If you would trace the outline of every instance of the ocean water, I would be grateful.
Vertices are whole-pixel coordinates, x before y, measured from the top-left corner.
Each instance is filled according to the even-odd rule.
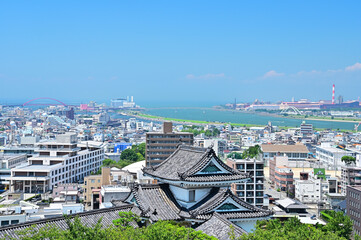
[[[306,123],[312,124],[316,128],[338,129],[342,129],[353,130],[356,123],[348,122],[323,121],[313,120],[308,120],[285,118],[273,116],[263,115],[252,113],[239,112],[233,111],[221,111],[208,108],[151,108],[146,110],[146,114],[164,117],[183,119],[190,120],[196,120],[217,122],[224,123],[240,123],[247,124],[266,125],[270,121],[275,126],[299,127],[302,122],[306,120]]]

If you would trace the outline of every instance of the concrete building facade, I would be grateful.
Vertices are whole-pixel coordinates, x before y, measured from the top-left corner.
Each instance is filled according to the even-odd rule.
[[[361,186],[347,186],[347,190],[346,201],[347,202],[346,206],[347,210],[346,212],[353,222],[353,228],[354,234],[356,234],[361,235]]]
[[[345,196],[347,192],[347,187],[348,185],[353,186],[361,185],[361,168],[357,167],[342,167],[341,172],[341,194],[343,194]]]
[[[39,154],[28,159],[27,165],[18,167],[11,169],[11,175],[9,179],[11,182],[11,192],[20,191],[26,193],[43,193],[53,189],[53,187],[59,184],[82,182],[84,178],[99,169],[104,159],[104,149],[98,146],[91,146],[87,144],[78,144],[76,134],[72,133],[58,135],[56,142],[49,142],[39,143],[39,148],[35,151]]]
[[[249,181],[242,183],[236,183],[232,184],[232,191],[239,197],[244,201],[250,204],[260,207],[264,207],[264,165],[263,161],[254,159],[227,159],[227,165],[241,172],[243,172],[249,175],[250,179]]]
[[[150,132],[146,134],[146,166],[154,166],[159,164],[169,157],[176,149],[178,146],[183,144],[188,145],[193,145],[193,133],[181,132],[172,132],[172,122],[164,122],[163,127],[163,132]]]

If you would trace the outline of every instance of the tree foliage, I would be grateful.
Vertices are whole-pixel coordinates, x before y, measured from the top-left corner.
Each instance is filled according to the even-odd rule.
[[[325,230],[333,232],[344,238],[349,239],[350,239],[352,232],[352,228],[353,224],[351,219],[346,215],[343,214],[343,212],[337,212],[329,210],[327,213],[331,218],[329,218],[326,227],[325,225]]]
[[[216,240],[216,238],[207,235],[200,231],[196,231],[190,228],[171,221],[159,221],[149,226],[138,228],[133,228],[129,223],[134,221],[138,221],[139,217],[130,212],[120,212],[120,219],[114,221],[115,226],[102,227],[101,220],[100,218],[95,226],[87,226],[82,223],[79,218],[69,219],[71,218],[66,218],[66,223],[68,228],[64,230],[54,227],[54,225],[48,225],[39,229],[32,227],[22,230],[17,233],[18,237],[23,240],[43,240],[47,239],[52,240],[101,240],[105,239],[114,240],[181,240]],[[11,237],[6,239],[12,239]]]
[[[203,133],[208,137],[215,137],[219,135],[220,133],[220,131],[216,128],[204,130],[204,128],[200,126],[192,125],[193,126],[183,125],[183,129],[182,132],[188,132],[193,133],[194,136],[196,136],[202,133]]]
[[[261,240],[285,239],[302,240],[307,239],[330,240],[342,240],[351,239],[352,229],[352,222],[349,217],[340,212],[328,211],[328,215],[332,216],[326,225],[322,225],[318,224],[314,225],[306,224],[302,224],[299,219],[295,218],[291,218],[286,221],[282,222],[278,219],[272,220],[266,220],[257,222],[256,229],[251,233],[247,235],[243,235],[238,238],[236,238],[231,228],[230,239],[247,240]],[[355,236],[355,239],[358,239],[357,236]]]
[[[250,158],[257,158],[261,153],[262,155],[262,151],[260,146],[259,145],[255,145],[255,146],[250,147],[246,150],[243,152],[242,157],[243,159]]]
[[[126,149],[122,151],[120,157],[121,160],[128,160],[134,162],[138,161],[139,157],[139,155],[137,155],[136,151],[135,151],[132,149]]]
[[[237,152],[231,152],[233,153],[229,153],[227,156],[228,158],[237,159],[242,159],[242,154]]]
[[[341,158],[341,161],[345,162],[346,165],[351,165],[353,162],[353,165],[356,161],[356,158],[351,156],[346,156],[348,155],[344,156]]]
[[[142,159],[141,160],[144,160],[145,159],[145,155],[146,145],[145,143],[142,143],[138,145],[132,145],[132,150],[134,150],[138,155],[138,157],[140,153]],[[140,160],[140,159],[139,157],[138,160]]]
[[[327,231],[322,225],[317,225],[315,226],[306,224],[302,224],[299,219],[295,218],[291,218],[286,221],[282,223],[279,219],[258,222],[255,230],[251,233],[247,235],[243,235],[238,238],[239,240],[267,240],[282,239],[303,240],[307,239],[328,240],[344,240],[348,239],[341,236],[336,233],[331,231]],[[238,239],[236,238],[231,236],[231,239]]]

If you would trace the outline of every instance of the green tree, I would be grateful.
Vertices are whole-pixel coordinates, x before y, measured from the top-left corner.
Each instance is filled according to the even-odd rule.
[[[242,159],[242,154],[237,152],[233,152],[227,155],[228,158],[237,159]]]
[[[43,240],[47,239],[54,240],[101,240],[105,239],[110,240],[135,240],[139,239],[146,240],[204,240],[216,240],[216,238],[207,235],[200,231],[196,231],[188,226],[183,224],[170,221],[160,221],[148,226],[137,228],[133,228],[130,223],[139,221],[139,217],[130,212],[122,212],[119,214],[120,218],[114,221],[115,226],[110,226],[102,228],[101,219],[93,226],[87,226],[82,224],[79,218],[72,219],[68,218],[66,219],[67,229],[64,230],[57,228],[53,225],[48,225],[39,229],[32,227],[22,230],[17,233],[18,238],[25,240]],[[14,239],[9,237],[5,239]]]
[[[212,131],[208,129],[208,130],[205,131],[205,136],[209,137],[213,136],[213,131]]]
[[[213,131],[213,136],[218,136],[220,133],[220,131],[216,128],[214,128]]]
[[[103,162],[103,166],[109,166],[117,164],[115,163],[117,162],[111,159],[104,159]]]
[[[257,222],[256,229],[251,233],[242,235],[237,239],[244,240],[267,240],[282,239],[286,240],[290,239],[295,240],[316,239],[321,240],[346,240],[346,238],[342,237],[335,233],[331,231],[325,231],[321,226],[317,225],[315,226],[306,224],[302,224],[299,219],[295,218],[291,218],[286,221],[282,222],[278,219],[265,221],[267,220]]]
[[[137,154],[133,149],[126,149],[122,151],[120,157],[121,160],[128,160],[132,162],[134,162],[138,161],[139,156]]]
[[[353,224],[351,219],[346,215],[345,216],[343,212],[327,211],[327,214],[331,217],[327,223],[325,227],[326,230],[329,231],[333,232],[344,238],[349,239],[351,238]]]
[[[341,161],[345,162],[346,165],[350,165],[355,163],[356,162],[356,158],[351,156],[346,156],[348,155],[344,156],[341,158]]]
[[[124,229],[130,226],[130,223],[134,221],[134,222],[138,222],[139,221],[139,217],[135,214],[131,212],[119,212],[120,219],[113,220],[113,224],[117,227]]]
[[[259,157],[260,154],[262,154],[262,151],[260,146],[259,145],[255,145],[255,146],[250,147],[246,150],[243,152],[243,156],[241,156],[245,159],[246,158],[255,158]]]
[[[143,157],[142,161],[143,160],[145,159],[145,155],[146,145],[145,143],[142,143],[138,145],[132,145],[132,150],[133,150],[137,153],[141,154],[142,158]]]

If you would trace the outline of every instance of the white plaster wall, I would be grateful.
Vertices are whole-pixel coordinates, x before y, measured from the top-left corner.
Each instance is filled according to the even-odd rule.
[[[187,208],[188,208],[194,205],[208,195],[211,189],[212,188],[196,189],[186,189],[179,187],[171,185],[169,187],[174,196],[179,204]],[[195,202],[189,202],[189,191],[191,190],[195,190]]]

